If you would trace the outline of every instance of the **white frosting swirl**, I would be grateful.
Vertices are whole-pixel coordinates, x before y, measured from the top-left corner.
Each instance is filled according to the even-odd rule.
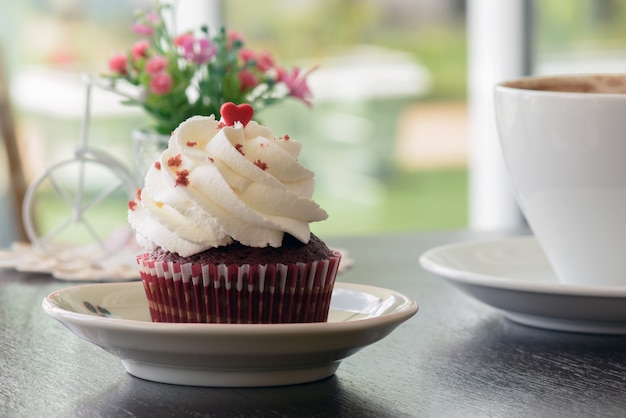
[[[288,138],[275,138],[269,130],[253,121],[244,126],[238,122],[233,126],[224,127],[213,117],[194,116],[181,124],[171,136],[168,147],[147,174],[140,196],[129,204],[129,222],[136,232],[137,242],[148,251],[159,247],[184,257],[198,253],[206,249],[231,244],[234,240],[251,247],[281,246],[285,231],[306,244],[310,237],[309,222],[324,220],[329,215],[311,199],[314,185],[313,172],[303,167],[297,160],[302,143]]]

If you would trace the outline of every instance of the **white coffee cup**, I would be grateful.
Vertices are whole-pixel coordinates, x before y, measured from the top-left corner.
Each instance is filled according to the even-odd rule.
[[[495,88],[495,105],[497,126],[504,158],[518,202],[534,234],[547,256],[561,283],[588,286],[626,286],[626,74],[591,74],[541,77],[529,77],[499,84]]]

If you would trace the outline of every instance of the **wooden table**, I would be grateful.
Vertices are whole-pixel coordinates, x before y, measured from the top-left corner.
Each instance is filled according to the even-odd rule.
[[[606,417],[626,415],[626,337],[573,334],[529,328],[508,321],[497,311],[466,296],[442,280],[422,270],[417,257],[427,249],[443,244],[498,235],[463,231],[425,232],[328,240],[332,246],[347,249],[355,262],[354,267],[339,278],[343,281],[367,284],[394,289],[420,302],[420,311],[385,339],[344,360],[335,376],[315,383],[283,387],[236,389],[185,387],[143,381],[126,374],[118,358],[80,339],[43,312],[40,302],[49,292],[72,284],[54,280],[46,276],[0,271],[0,417],[148,417],[171,416],[244,417],[456,417],[460,416],[533,417]]]

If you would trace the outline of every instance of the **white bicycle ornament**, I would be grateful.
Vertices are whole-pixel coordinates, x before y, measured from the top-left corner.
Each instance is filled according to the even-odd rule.
[[[126,205],[120,203],[129,201],[136,193],[136,185],[128,169],[111,155],[101,150],[89,147],[88,142],[91,111],[91,91],[95,83],[93,77],[85,75],[83,78],[86,86],[85,109],[82,124],[80,141],[72,157],[54,164],[30,184],[25,194],[22,208],[25,231],[33,247],[46,252],[58,259],[72,260],[79,256],[83,261],[87,258],[93,260],[105,258],[119,250],[128,242],[132,232],[126,221]],[[43,219],[47,212],[61,213],[61,221],[44,233],[36,224],[35,219]],[[119,216],[109,216],[114,212],[119,212]]]

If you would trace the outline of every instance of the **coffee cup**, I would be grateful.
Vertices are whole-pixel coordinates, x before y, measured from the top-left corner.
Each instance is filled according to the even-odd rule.
[[[496,119],[503,156],[518,203],[532,231],[551,264],[560,282],[568,285],[591,286],[626,286],[626,74],[586,74],[578,75],[528,77],[501,83],[495,86],[495,103]]]

